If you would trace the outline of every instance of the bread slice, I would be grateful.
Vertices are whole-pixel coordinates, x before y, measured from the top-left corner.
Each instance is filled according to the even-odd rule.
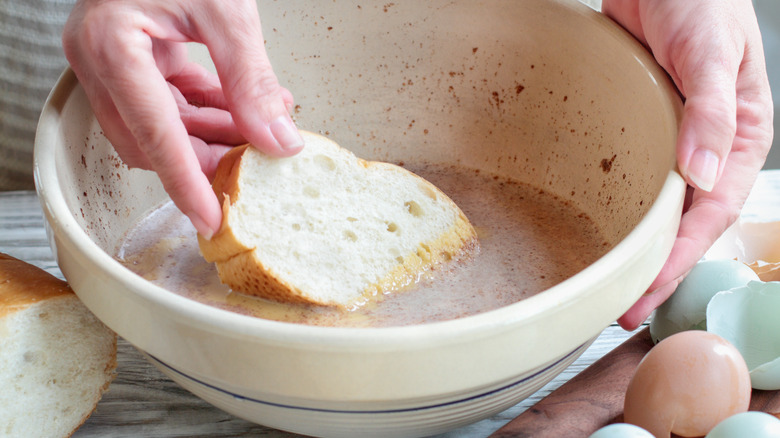
[[[221,281],[236,291],[277,301],[348,307],[361,304],[373,296],[399,289],[417,280],[421,274],[443,262],[469,254],[478,248],[476,233],[464,214],[448,197],[429,182],[398,166],[386,163],[365,161],[323,136],[302,132],[306,145],[302,152],[290,158],[270,157],[247,145],[233,149],[220,162],[212,185],[223,206],[223,221],[220,229],[209,241],[199,236],[200,249],[205,259],[216,264]]]
[[[81,302],[66,283],[38,268],[0,252],[0,437],[68,437],[89,418],[113,378],[116,365],[116,335],[99,321]]]

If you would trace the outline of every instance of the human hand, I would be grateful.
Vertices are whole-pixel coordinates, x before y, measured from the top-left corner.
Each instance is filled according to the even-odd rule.
[[[761,37],[751,0],[603,0],[602,11],[618,22],[649,48],[661,66],[667,71],[685,99],[682,123],[677,142],[677,159],[679,168],[690,187],[678,234],[671,253],[661,271],[644,296],[617,321],[624,329],[634,329],[673,293],[679,283],[717,238],[736,220],[770,148],[773,135],[773,107],[766,70]]]
[[[85,91],[105,135],[127,166],[156,171],[165,189],[179,209],[187,216],[201,235],[209,239],[221,224],[222,210],[208,182],[221,156],[233,145],[249,142],[265,152],[277,156],[292,156],[303,147],[303,141],[289,115],[293,102],[291,93],[279,85],[264,49],[259,17],[255,0],[228,1],[204,0],[79,0],[74,7],[63,31],[63,45],[66,56]],[[217,70],[218,77],[188,60],[185,42],[198,42],[207,45]]]

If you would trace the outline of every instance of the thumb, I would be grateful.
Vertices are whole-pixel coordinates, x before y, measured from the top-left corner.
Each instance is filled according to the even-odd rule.
[[[255,1],[239,2],[204,2],[208,19],[200,23],[199,35],[208,48],[216,67],[229,109],[239,130],[247,140],[262,151],[275,156],[290,156],[301,150],[304,142],[289,114],[289,109],[294,105],[291,93],[279,84],[264,48],[260,21]]]
[[[681,173],[691,185],[706,192],[711,192],[721,176],[734,141],[737,128],[737,79],[745,52],[746,36],[736,21],[737,13],[727,3],[716,6],[708,2],[685,2],[686,12],[674,15],[672,6],[683,5],[675,3],[666,3],[656,11],[649,12],[648,27],[645,31],[651,48],[661,64],[671,75],[685,99],[683,115],[677,142],[677,158]]]
[[[682,121],[677,142],[678,161],[681,172],[691,185],[708,192],[712,191],[723,171],[726,159],[732,147],[737,127],[736,112],[736,76],[725,70],[724,66],[720,65],[716,68],[712,67],[707,68],[705,73],[697,73],[690,79],[684,81],[686,98]]]

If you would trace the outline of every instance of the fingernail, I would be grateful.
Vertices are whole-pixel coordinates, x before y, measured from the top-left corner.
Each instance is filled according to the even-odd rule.
[[[701,148],[694,151],[689,162],[687,172],[689,179],[700,189],[709,192],[714,188],[716,182],[720,161],[719,157],[715,153],[710,150]]]
[[[210,227],[207,224],[200,216],[194,214],[190,216],[190,220],[197,231],[201,236],[207,240],[210,240],[214,234],[214,230]]]
[[[269,128],[274,138],[282,149],[289,150],[303,147],[304,141],[294,124],[289,116],[281,116],[270,123]]]

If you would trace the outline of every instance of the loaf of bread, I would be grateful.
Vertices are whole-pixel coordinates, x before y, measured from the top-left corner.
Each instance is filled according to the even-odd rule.
[[[323,136],[302,132],[306,145],[302,152],[290,158],[270,157],[247,145],[233,149],[220,162],[212,185],[223,207],[223,221],[220,229],[209,241],[199,236],[200,249],[205,259],[216,264],[220,279],[235,291],[281,302],[306,303],[347,308],[361,304],[375,296],[397,290],[414,282],[425,272],[444,262],[469,256],[479,247],[475,230],[454,202],[428,181],[396,165],[363,160]]]
[[[0,252],[0,436],[25,438],[34,437],[69,437],[89,417],[113,378],[116,365],[116,335],[99,321],[81,302],[66,283],[38,268]]]

